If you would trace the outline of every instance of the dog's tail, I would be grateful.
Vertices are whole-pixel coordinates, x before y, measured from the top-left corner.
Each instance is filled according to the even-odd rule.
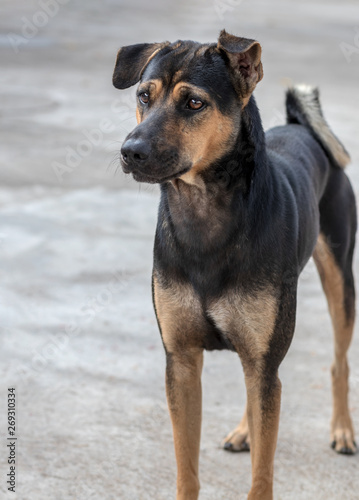
[[[319,98],[319,89],[306,85],[298,85],[287,90],[286,99],[287,123],[295,123],[303,125],[310,129],[312,134],[322,146],[332,163],[337,167],[344,168],[350,161],[350,156],[343,145],[331,130],[323,116]]]

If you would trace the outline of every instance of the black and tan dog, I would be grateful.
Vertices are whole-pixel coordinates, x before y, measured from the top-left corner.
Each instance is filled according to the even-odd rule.
[[[290,345],[295,325],[298,275],[313,254],[327,296],[335,336],[335,357],[332,369],[333,398],[334,402],[331,430],[332,447],[339,453],[354,453],[356,448],[348,405],[348,367],[346,354],[352,335],[355,310],[355,295],[352,266],[356,227],[356,211],[353,191],[343,169],[350,159],[347,152],[329,128],[322,115],[317,90],[307,87],[295,87],[287,92],[287,125],[264,132],[252,92],[263,76],[260,44],[253,40],[237,37],[222,31],[216,44],[206,44],[184,41],[126,46],[119,51],[113,77],[115,88],[124,89],[140,82],[137,92],[137,126],[127,137],[121,149],[123,170],[141,182],[159,183],[162,188],[154,250],[153,300],[167,358],[166,383],[168,404],[172,420],[178,472],[177,483],[177,500],[196,500],[199,493],[198,467],[201,423],[201,374],[204,349],[230,349],[237,352],[243,365],[247,392],[247,406],[240,425],[226,438],[224,448],[235,451],[250,448],[252,461],[252,486],[248,499],[272,500],[273,466],[279,419],[281,391],[278,368]]]

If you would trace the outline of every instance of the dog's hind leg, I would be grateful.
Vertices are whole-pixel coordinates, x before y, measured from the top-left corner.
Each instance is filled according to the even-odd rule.
[[[223,440],[222,444],[225,450],[236,452],[246,451],[250,451],[250,443],[248,422],[247,405],[246,405],[243,416],[240,422],[234,430],[228,434],[226,438]]]
[[[353,428],[348,405],[348,381],[349,371],[347,357],[347,353],[352,337],[355,315],[355,291],[352,267],[353,256],[357,223],[355,198],[349,180],[341,169],[333,168],[331,172],[324,194],[319,204],[321,233],[313,255],[314,260],[317,266],[325,293],[327,298],[334,331],[334,360],[331,371],[332,377],[333,411],[331,426],[331,439],[333,447],[337,453],[352,454],[356,451]]]
[[[349,181],[342,169],[349,163],[350,158],[343,145],[331,131],[323,116],[319,100],[318,90],[307,86],[297,86],[287,92],[287,105],[288,123],[300,123],[308,128],[324,149],[331,165],[327,184],[319,205],[321,234],[313,255],[319,272],[328,303],[333,325],[335,344],[335,355],[332,367],[333,413],[331,436],[333,447],[339,453],[353,454],[356,449],[348,406],[348,373],[347,352],[352,336],[355,312],[355,293],[352,269],[352,262],[357,222],[356,215],[355,197]]]
[[[352,259],[354,244],[354,237],[347,238],[347,244],[342,240],[335,240],[333,236],[321,233],[313,255],[314,260],[318,269],[324,290],[327,298],[334,331],[334,361],[331,368],[333,401],[333,413],[331,425],[331,436],[332,446],[336,452],[346,454],[353,454],[356,450],[353,427],[348,406],[348,381],[349,371],[347,357],[347,353],[352,337],[355,313],[355,293],[352,269]],[[341,248],[346,249],[345,254],[340,257]]]

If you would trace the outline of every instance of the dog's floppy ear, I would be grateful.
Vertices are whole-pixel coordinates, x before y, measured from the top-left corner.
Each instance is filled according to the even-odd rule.
[[[126,89],[136,84],[140,79],[143,71],[151,59],[163,48],[169,44],[169,42],[162,43],[149,43],[139,44],[122,47],[118,52],[113,75],[113,85],[119,89]]]
[[[239,37],[229,34],[224,30],[222,30],[219,37],[217,47],[220,51],[224,51],[227,57],[234,85],[237,92],[244,100],[248,100],[256,85],[263,78],[263,70],[261,60],[261,45],[255,40]]]

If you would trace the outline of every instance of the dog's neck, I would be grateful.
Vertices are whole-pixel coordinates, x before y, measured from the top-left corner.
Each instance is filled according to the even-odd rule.
[[[225,245],[234,234],[244,234],[246,227],[247,216],[253,202],[251,195],[253,182],[257,184],[255,192],[264,195],[268,173],[268,167],[265,146],[265,137],[258,109],[253,96],[242,112],[240,129],[235,146],[227,155],[215,164],[210,166],[198,176],[196,183],[190,184],[180,179],[174,184],[168,183],[162,185],[162,198],[160,212],[160,219],[168,221],[179,244],[189,248],[196,249],[201,253],[210,250],[219,245]],[[258,207],[256,207],[257,216],[258,218]]]

